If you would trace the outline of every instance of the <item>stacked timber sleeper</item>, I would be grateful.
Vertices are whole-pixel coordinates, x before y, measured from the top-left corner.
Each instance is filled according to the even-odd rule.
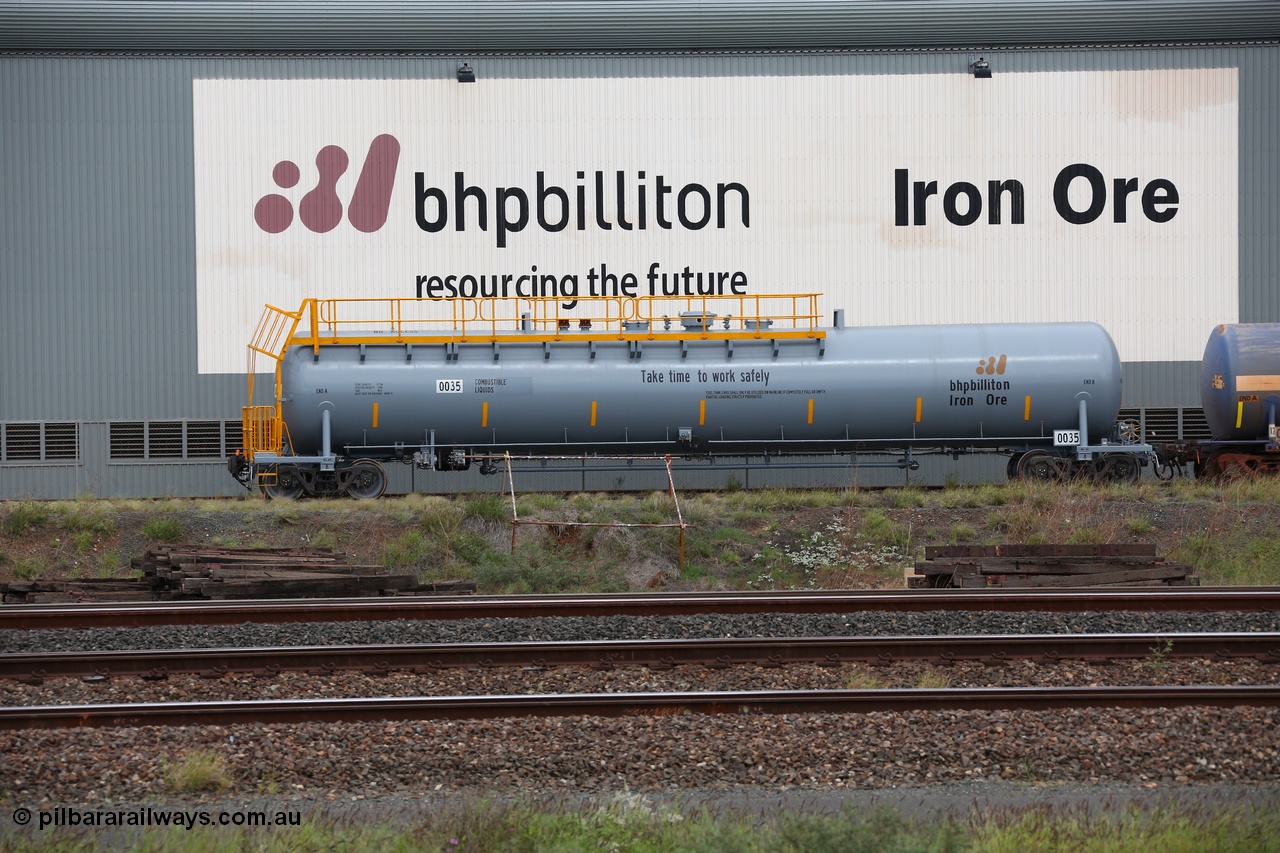
[[[1065,587],[1119,585],[1199,585],[1192,566],[1159,558],[1151,544],[1048,545],[1008,544],[985,546],[926,546],[925,561],[915,563],[915,576],[909,578],[909,587]]]
[[[131,566],[144,574],[141,578],[88,581],[65,579],[39,579],[0,585],[5,602],[39,603],[78,600],[148,600],[336,597],[475,592],[474,581],[420,583],[414,574],[391,574],[381,566],[348,564],[346,555],[327,548],[295,549],[271,548],[210,548],[163,544],[148,549],[142,557],[132,559]]]

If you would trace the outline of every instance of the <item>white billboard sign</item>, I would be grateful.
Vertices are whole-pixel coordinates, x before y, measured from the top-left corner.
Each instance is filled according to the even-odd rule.
[[[1238,320],[1238,83],[1236,69],[997,74],[982,81],[968,75],[541,79],[423,80],[196,80],[193,91],[199,354],[200,373],[237,373],[264,302],[292,309],[306,297],[429,297],[554,295],[570,306],[579,295],[823,292],[825,312],[841,307],[855,325],[1094,320],[1109,329],[1124,361],[1197,361],[1212,325]]]

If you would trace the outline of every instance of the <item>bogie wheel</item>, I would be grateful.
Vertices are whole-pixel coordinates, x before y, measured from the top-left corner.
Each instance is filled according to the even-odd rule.
[[[1106,483],[1129,484],[1138,482],[1141,474],[1141,465],[1137,457],[1129,453],[1117,453],[1115,454],[1107,454],[1104,458],[1099,480]]]
[[[1253,478],[1259,475],[1266,469],[1263,458],[1257,454],[1237,452],[1227,450],[1214,453],[1212,458],[1216,458],[1218,467],[1220,471],[1219,479],[1225,481]]]
[[[373,499],[381,496],[385,491],[387,480],[385,471],[379,463],[369,459],[360,459],[353,463],[347,471],[349,476],[346,487],[346,493],[350,496],[357,499]]]
[[[1014,481],[1019,475],[1019,465],[1025,453],[1019,452],[1015,452],[1010,457],[1007,464],[1007,478]]]
[[[1230,449],[1219,449],[1211,453],[1195,468],[1196,478],[1223,482],[1255,476],[1263,470],[1262,459],[1253,453],[1243,453]]]
[[[1018,476],[1023,479],[1045,482],[1060,482],[1063,478],[1063,468],[1059,465],[1059,461],[1053,454],[1043,450],[1034,450],[1028,452],[1023,456],[1018,465]]]
[[[295,466],[283,465],[277,467],[276,476],[276,483],[262,486],[262,493],[269,499],[288,500],[293,500],[302,496],[306,490],[299,471]]]
[[[1194,475],[1197,480],[1217,480],[1222,477],[1224,472],[1222,464],[1223,451],[1213,451],[1203,459],[1194,464]]]

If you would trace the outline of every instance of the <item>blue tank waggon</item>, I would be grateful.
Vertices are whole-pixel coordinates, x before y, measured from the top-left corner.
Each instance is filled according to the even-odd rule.
[[[819,321],[817,293],[755,296],[581,298],[570,313],[558,299],[472,299],[306,300],[296,312],[267,307],[249,350],[274,362],[274,402],[253,406],[254,368],[250,372],[250,405],[243,410],[245,448],[228,461],[239,481],[276,497],[319,495],[379,496],[386,487],[385,465],[396,462],[442,471],[467,469],[474,463],[490,473],[502,457],[595,456],[770,457],[857,453],[884,456],[892,466],[913,467],[919,454],[999,453],[1007,456],[1009,476],[1053,480],[1082,475],[1118,483],[1135,481],[1153,457],[1132,426],[1117,423],[1123,388],[1121,362],[1108,332],[1094,323],[849,327],[839,310],[827,326]]]

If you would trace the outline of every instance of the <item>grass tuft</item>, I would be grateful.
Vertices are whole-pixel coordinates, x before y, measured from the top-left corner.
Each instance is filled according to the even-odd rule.
[[[46,565],[43,561],[36,557],[27,557],[14,560],[12,570],[15,577],[21,580],[31,580],[43,576],[46,572]]]
[[[915,688],[920,689],[945,689],[951,687],[952,682],[950,676],[945,673],[930,666],[926,666],[916,679],[914,683]]]
[[[485,520],[501,522],[510,521],[511,513],[509,498],[504,500],[503,496],[495,494],[482,494],[471,496],[463,500],[462,509],[464,516],[474,516]]]
[[[49,517],[49,511],[47,505],[32,501],[24,501],[14,505],[4,516],[3,525],[3,530],[6,535],[17,537],[23,536],[29,531],[46,523]]]
[[[856,671],[849,674],[846,678],[843,686],[847,689],[863,690],[884,689],[889,686],[889,682],[883,678],[873,673],[865,671]]]
[[[217,754],[208,750],[199,750],[188,754],[175,764],[167,766],[165,772],[166,780],[172,790],[181,794],[193,794],[225,791],[233,785],[232,777],[223,759]]]
[[[151,541],[168,542],[172,543],[177,542],[183,537],[183,529],[177,520],[170,518],[158,518],[149,520],[142,526],[142,534]]]
[[[116,524],[109,508],[104,506],[91,506],[84,508],[78,507],[79,501],[72,504],[64,514],[62,520],[62,527],[71,534],[82,533],[94,537],[109,536],[115,532]]]

